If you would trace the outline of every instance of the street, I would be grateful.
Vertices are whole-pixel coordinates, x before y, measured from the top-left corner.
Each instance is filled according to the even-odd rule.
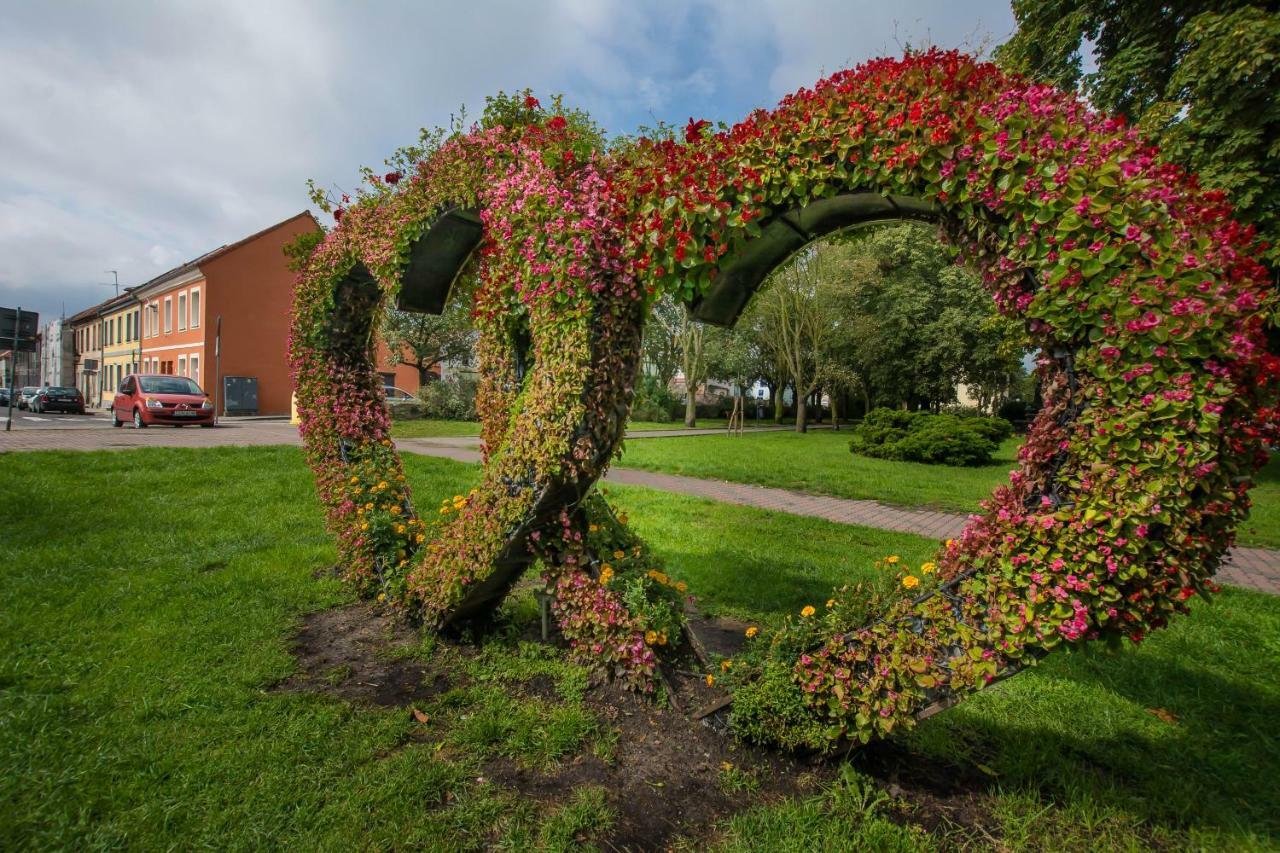
[[[12,412],[12,430],[47,429],[79,429],[101,427],[111,428],[109,413],[99,410],[90,410],[84,415],[61,413],[46,413],[38,414],[30,411],[20,410],[15,407]],[[0,410],[0,423],[4,420],[8,413],[7,407]]]

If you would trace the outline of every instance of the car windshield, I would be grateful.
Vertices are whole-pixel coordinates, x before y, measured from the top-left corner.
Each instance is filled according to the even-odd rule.
[[[27,386],[23,387],[21,393],[25,395],[34,395],[38,390],[38,388],[34,386]]]
[[[138,378],[141,390],[146,393],[203,395],[202,391],[195,382],[185,377],[167,376],[146,376]]]
[[[69,387],[50,387],[47,393],[51,396],[74,396],[77,392],[75,388]]]

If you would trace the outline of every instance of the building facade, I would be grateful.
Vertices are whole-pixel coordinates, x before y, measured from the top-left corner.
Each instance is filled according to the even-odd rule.
[[[75,386],[74,342],[71,328],[65,319],[57,319],[46,324],[41,331],[40,344],[40,386]]]

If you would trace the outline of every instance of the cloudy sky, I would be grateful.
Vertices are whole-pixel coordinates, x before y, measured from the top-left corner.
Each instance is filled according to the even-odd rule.
[[[462,103],[477,114],[487,93],[532,87],[540,97],[559,92],[589,111],[610,132],[625,133],[660,120],[682,124],[691,117],[733,121],[830,71],[927,43],[979,52],[1003,41],[1014,28],[1007,0],[776,0],[705,0],[701,2],[610,0],[333,1],[245,0],[73,2],[69,0],[0,0],[0,305],[70,315],[112,294],[110,270],[118,270],[121,287],[140,283],[190,258],[305,210],[307,177],[338,192],[355,184],[359,165],[378,166],[396,147],[416,141],[419,127],[445,124]]]

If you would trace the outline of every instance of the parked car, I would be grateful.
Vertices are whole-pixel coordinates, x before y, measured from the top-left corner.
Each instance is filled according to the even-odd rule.
[[[138,429],[157,424],[166,424],[179,427],[189,424],[197,424],[203,427],[213,427],[214,407],[208,395],[190,378],[159,374],[129,374],[121,383],[112,403],[111,412],[113,426],[119,427],[128,420]]]
[[[0,407],[8,407],[10,399],[10,392],[8,387],[0,387]]]
[[[85,404],[82,394],[77,388],[68,386],[54,386],[40,389],[39,393],[33,398],[30,405],[34,412],[43,413],[54,411],[63,411],[85,415]]]
[[[31,400],[40,389],[36,386],[24,386],[21,390],[17,403],[18,408],[24,410],[28,410]]]

